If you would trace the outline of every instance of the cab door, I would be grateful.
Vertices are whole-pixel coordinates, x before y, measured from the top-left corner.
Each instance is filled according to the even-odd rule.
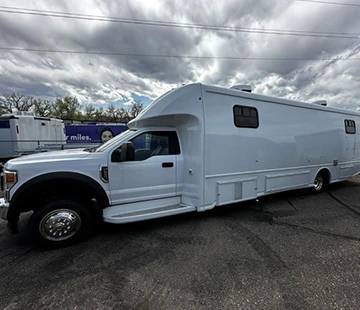
[[[117,162],[110,158],[108,166],[110,193],[112,204],[121,204],[138,202],[148,200],[176,197],[176,169],[177,157],[180,153],[180,148],[176,131],[149,131],[142,133],[129,141],[133,143],[135,151],[135,160],[131,161]]]

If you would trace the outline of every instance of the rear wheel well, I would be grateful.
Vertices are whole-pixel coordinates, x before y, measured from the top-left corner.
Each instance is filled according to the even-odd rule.
[[[320,173],[322,176],[324,180],[324,184],[327,185],[331,184],[330,183],[331,178],[331,174],[329,170],[325,168],[321,169],[318,173]]]

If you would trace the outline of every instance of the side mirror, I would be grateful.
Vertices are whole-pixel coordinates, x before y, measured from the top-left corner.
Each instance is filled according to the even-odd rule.
[[[125,142],[121,147],[121,161],[134,161],[135,159],[135,150],[132,142]]]

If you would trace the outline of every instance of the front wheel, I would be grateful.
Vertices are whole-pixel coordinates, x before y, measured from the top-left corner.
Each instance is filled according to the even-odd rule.
[[[33,237],[35,242],[43,246],[50,247],[63,247],[77,242],[86,238],[90,231],[92,224],[92,220],[90,215],[86,208],[77,202],[66,200],[61,200],[48,203],[36,210],[34,212],[30,219],[29,224],[30,231]]]

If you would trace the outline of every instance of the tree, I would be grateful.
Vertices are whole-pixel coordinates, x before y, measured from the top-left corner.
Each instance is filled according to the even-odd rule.
[[[135,101],[132,105],[130,109],[129,110],[129,115],[130,119],[136,118],[139,113],[143,110],[143,104],[140,102]]]
[[[11,113],[15,110],[16,111],[29,111],[30,109],[33,105],[33,97],[29,96],[25,96],[22,94],[17,93],[13,93],[11,94],[5,94],[1,97],[0,98],[0,105],[2,109],[6,111],[6,113]]]
[[[12,113],[13,107],[12,102],[8,100],[8,94],[7,96],[6,94],[1,97],[0,98],[0,110],[1,114]]]
[[[67,96],[62,98],[58,98],[54,101],[39,98],[35,98],[16,93],[6,94],[0,97],[0,115],[13,112],[14,111],[32,111],[36,115],[44,117],[54,117],[62,119],[83,120],[91,120],[103,122],[105,121],[114,122],[121,122],[126,123],[137,116],[143,109],[143,104],[140,102],[133,102],[129,109],[125,109],[124,107],[118,108],[111,104],[105,110],[101,107],[97,109],[92,104],[81,105],[76,97]]]
[[[52,102],[51,102],[48,100],[38,99],[34,99],[33,102],[33,110],[35,115],[44,117],[48,117],[52,116]]]
[[[94,120],[101,121],[106,121],[106,114],[101,106],[98,110],[97,108],[96,111],[94,113]]]
[[[96,109],[91,105],[87,104],[85,107],[84,112],[84,119],[87,120],[94,120],[95,116]]]
[[[0,104],[0,116],[4,114],[7,114],[8,112],[6,108],[1,106]]]
[[[80,108],[80,104],[77,99],[76,97],[67,96],[65,97],[56,99],[54,103],[52,105],[52,115],[55,117],[63,119],[80,119],[81,117]]]
[[[126,116],[126,110],[123,108],[117,108],[112,104],[110,104],[107,109],[105,113],[106,113],[106,117],[107,121],[114,122],[123,122],[123,121]]]

